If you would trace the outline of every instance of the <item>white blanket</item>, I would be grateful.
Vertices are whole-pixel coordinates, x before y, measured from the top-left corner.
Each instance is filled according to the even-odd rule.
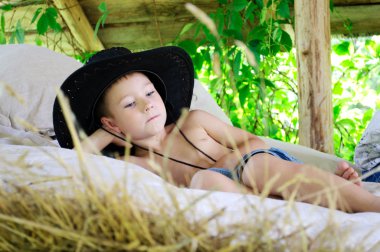
[[[295,203],[292,207],[287,201],[272,199],[261,199],[257,196],[232,193],[212,192],[175,187],[165,182],[161,178],[138,166],[118,160],[90,154],[85,155],[87,165],[81,170],[76,151],[64,149],[54,146],[30,146],[5,143],[0,143],[1,163],[1,180],[4,186],[14,184],[32,187],[37,189],[46,188],[53,188],[58,193],[70,195],[74,187],[83,186],[84,177],[90,177],[101,190],[111,190],[118,183],[124,185],[127,192],[140,208],[155,213],[166,209],[167,214],[172,214],[175,209],[173,199],[178,203],[180,209],[190,208],[185,211],[190,222],[209,218],[220,212],[218,217],[209,222],[208,229],[211,234],[219,235],[234,232],[233,225],[246,225],[247,231],[265,223],[272,223],[270,233],[273,238],[278,239],[294,232],[303,232],[310,238],[316,238],[322,232],[333,227],[336,232],[336,241],[348,248],[356,248],[365,244],[365,250],[375,251],[380,249],[380,213],[363,213],[351,214],[303,203]],[[365,187],[380,195],[380,188],[377,184],[365,183]],[[28,168],[19,168],[15,164],[21,159]],[[243,239],[245,234],[243,232],[236,237]],[[333,248],[338,245],[332,243]]]

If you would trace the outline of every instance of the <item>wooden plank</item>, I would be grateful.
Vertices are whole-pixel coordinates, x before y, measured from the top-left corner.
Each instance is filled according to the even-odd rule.
[[[358,5],[366,5],[379,4],[380,2],[380,0],[333,0],[334,6],[341,6]]]
[[[114,0],[112,1],[106,1],[108,10],[110,14],[107,18],[107,24],[141,23],[142,22],[154,22],[156,18],[161,22],[165,21],[172,22],[174,18],[178,20],[182,18],[189,19],[190,17],[194,19],[191,13],[186,10],[185,6],[186,0],[142,0],[136,1]],[[95,24],[99,18],[101,14],[97,8],[100,1],[86,0],[79,0],[80,3],[89,20],[93,24]],[[193,0],[191,2],[206,12],[210,12],[218,7],[218,1],[200,0]]]
[[[144,24],[126,24],[123,26],[107,27],[103,29],[99,30],[99,36],[101,40],[102,40],[106,47],[121,46],[127,47],[132,50],[138,50],[151,48],[160,46],[165,45],[173,41],[173,39],[177,36],[183,25],[182,23],[176,22],[167,22],[159,24],[159,31],[155,26]]]
[[[348,34],[348,32],[343,23],[348,19],[352,22],[352,30],[351,32],[355,35],[380,34],[380,20],[379,16],[380,10],[380,3],[379,5],[363,6],[358,6],[336,7],[334,11],[331,16],[331,30],[333,34]]]
[[[331,76],[330,45],[330,21],[329,0],[310,1],[308,0],[295,0],[295,24],[298,74],[299,106],[299,134],[300,144],[327,153],[333,153],[333,130]]]
[[[72,34],[84,50],[89,51],[96,51],[104,49],[104,47],[102,43],[99,39],[95,34],[93,29],[77,0],[53,0],[54,4],[55,4],[66,23]]]

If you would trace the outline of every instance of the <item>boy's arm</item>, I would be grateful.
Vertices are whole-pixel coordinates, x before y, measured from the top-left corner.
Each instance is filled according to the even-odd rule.
[[[112,135],[100,128],[96,130],[96,131],[81,142],[82,149],[86,152],[94,154],[97,154],[113,141],[114,137]]]
[[[269,148],[264,141],[257,136],[239,128],[227,124],[221,120],[214,116],[206,112],[199,110],[196,111],[192,111],[189,116],[194,117],[190,120],[195,120],[207,133],[211,137],[216,141],[223,145],[227,147],[235,150],[236,151],[227,154],[222,157],[215,163],[215,167],[232,168],[236,166],[241,159],[243,155],[256,149],[265,149]]]
[[[98,153],[111,143],[113,143],[121,146],[124,145],[129,145],[129,143],[124,142],[120,139],[112,135],[106,131],[100,128],[99,129],[89,136],[83,141],[81,143],[84,151],[89,153],[96,154]],[[127,161],[140,166],[152,172],[157,174],[158,173],[153,167],[146,159],[138,157],[132,156],[127,157]],[[125,159],[122,157],[120,157],[120,159]]]

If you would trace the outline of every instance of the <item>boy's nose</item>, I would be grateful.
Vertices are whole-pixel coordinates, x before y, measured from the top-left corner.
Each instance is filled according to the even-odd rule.
[[[145,105],[145,112],[149,112],[153,107],[153,104],[151,102],[147,102]]]

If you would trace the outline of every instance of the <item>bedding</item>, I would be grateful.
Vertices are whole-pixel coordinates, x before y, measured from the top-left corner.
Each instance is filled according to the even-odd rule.
[[[359,144],[355,147],[355,162],[365,175],[364,178],[365,181],[374,182],[380,182],[380,111],[376,111],[371,121],[368,125],[360,140]]]
[[[54,88],[71,72],[81,65],[75,60],[47,49],[29,45],[0,45],[0,81],[3,86],[0,99],[0,172],[2,189],[12,191],[13,185],[40,190],[50,190],[68,197],[72,196],[75,188],[84,187],[84,181],[90,179],[100,192],[110,192],[118,185],[124,188],[138,208],[153,212],[164,212],[169,215],[180,208],[185,211],[186,217],[190,222],[210,218],[207,228],[210,234],[221,236],[231,233],[236,225],[246,226],[248,231],[257,225],[262,218],[269,218],[273,224],[269,233],[275,240],[293,233],[302,228],[309,240],[319,237],[322,231],[333,225],[336,231],[336,239],[341,242],[344,250],[353,250],[362,246],[364,251],[380,251],[380,213],[364,213],[350,214],[299,202],[290,204],[286,201],[242,194],[206,191],[175,187],[154,174],[136,165],[127,162],[93,154],[79,154],[75,150],[62,149],[50,136],[54,135],[51,119],[52,104],[55,96]],[[314,164],[331,172],[339,158],[301,146],[270,139],[262,138],[271,145],[285,150],[304,162]],[[230,123],[229,119],[217,105],[200,83],[196,81],[191,109],[203,109]],[[365,182],[364,187],[380,196],[380,184]],[[7,91],[6,86],[10,87],[22,97],[17,98]],[[15,62],[23,64],[23,72],[18,71],[19,66]],[[20,61],[21,55],[28,59],[28,63]],[[238,239],[244,240],[244,233],[238,233]],[[172,206],[174,196],[178,209]],[[38,61],[38,67],[31,67]],[[80,160],[86,160],[85,166]]]

